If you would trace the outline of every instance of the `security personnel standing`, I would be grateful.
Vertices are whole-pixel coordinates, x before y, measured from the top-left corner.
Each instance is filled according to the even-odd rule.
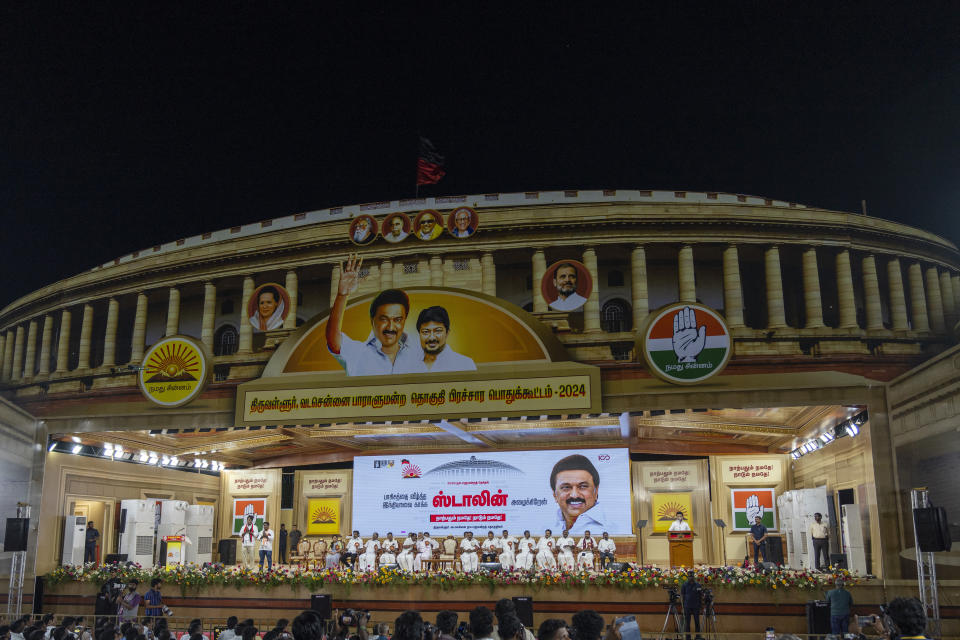
[[[683,605],[684,629],[686,633],[686,640],[690,640],[690,623],[692,618],[694,624],[695,630],[699,638],[700,630],[700,611],[702,603],[702,586],[696,581],[696,577],[694,571],[687,571],[687,578],[681,589],[681,593]]]
[[[95,529],[94,522],[88,520],[85,538],[84,563],[96,562],[96,549],[98,540],[100,537],[100,533]]]

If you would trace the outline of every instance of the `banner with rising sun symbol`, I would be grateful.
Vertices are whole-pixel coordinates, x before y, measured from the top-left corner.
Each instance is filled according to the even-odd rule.
[[[328,535],[340,532],[341,508],[341,498],[309,498],[307,506],[307,522],[306,535]]]
[[[692,493],[651,493],[651,505],[653,517],[653,533],[667,532],[670,526],[675,519],[678,511],[682,511],[687,522],[694,531],[696,528],[693,520],[692,505]]]
[[[210,376],[209,359],[202,343],[185,336],[172,336],[160,340],[150,348],[144,356],[143,365],[138,374],[139,384],[144,395],[153,402],[163,407],[178,407],[191,401],[202,392]]]

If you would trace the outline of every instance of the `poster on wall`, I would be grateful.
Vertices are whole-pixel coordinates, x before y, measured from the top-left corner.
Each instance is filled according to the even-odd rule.
[[[306,535],[328,535],[340,532],[341,516],[341,498],[309,498],[307,502],[307,522]]]
[[[233,525],[232,529],[233,535],[239,535],[248,515],[254,515],[254,522],[258,528],[262,530],[266,512],[266,498],[235,498],[233,506]]]
[[[273,330],[282,328],[290,308],[290,296],[284,287],[276,283],[266,283],[256,288],[247,302],[247,315],[254,331],[260,332]]]
[[[690,526],[692,530],[696,531],[692,510],[692,493],[651,493],[651,508],[653,516],[653,533],[667,532],[676,518],[678,512],[683,512],[686,521]]]
[[[581,262],[574,260],[561,260],[551,265],[544,274],[540,283],[541,293],[551,309],[555,311],[579,311],[587,301],[592,291],[592,280],[589,270]]]
[[[777,523],[775,509],[776,499],[775,490],[771,488],[745,489],[731,489],[731,495],[733,531],[747,531],[755,522],[755,517],[760,517],[762,524],[770,530],[777,530]]]
[[[574,535],[582,535],[585,529],[598,536],[605,530],[611,535],[627,535],[632,533],[631,497],[629,471],[629,451],[625,449],[590,449],[581,451],[515,451],[395,456],[359,456],[354,459],[353,526],[364,535],[391,531],[396,535],[412,531],[429,531],[436,535],[460,535],[469,530],[480,536],[491,530],[498,533],[505,529],[520,535],[526,528],[539,537],[548,528],[557,536],[565,527]]]

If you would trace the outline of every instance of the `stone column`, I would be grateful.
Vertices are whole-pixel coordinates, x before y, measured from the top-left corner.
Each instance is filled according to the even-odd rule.
[[[245,276],[243,282],[240,309],[238,354],[248,354],[252,353],[252,348],[253,328],[246,314],[246,304],[252,295],[255,288],[254,279],[250,276]],[[339,280],[339,269],[337,266],[337,277],[336,281],[338,286]],[[333,288],[334,294],[336,290],[336,284]]]
[[[380,272],[380,288],[381,290],[395,287],[394,286],[394,266],[391,260],[385,259],[381,261],[379,272]]]
[[[947,323],[947,329],[950,330],[957,323],[957,314],[956,303],[950,273],[945,269],[939,275],[940,281],[941,297],[943,302],[944,312]]]
[[[290,306],[287,317],[284,319],[283,329],[295,329],[296,325],[298,305],[298,276],[296,271],[292,269],[286,272],[285,285],[290,298]]]
[[[593,282],[593,286],[587,301],[584,305],[584,332],[597,332],[601,331],[600,318],[599,287],[600,283],[596,253],[593,248],[587,248],[583,254],[583,262],[591,276]]]
[[[169,336],[176,335],[179,331],[180,309],[180,290],[176,287],[170,287],[168,305],[165,336]],[[245,298],[241,303],[243,306],[246,302]]]
[[[483,293],[494,297],[497,295],[496,290],[496,269],[493,252],[484,252],[481,257],[482,289]]]
[[[93,306],[86,303],[83,307],[83,311],[78,352],[78,370],[85,370],[90,368],[91,341],[93,318]]]
[[[113,367],[116,363],[116,341],[119,307],[119,302],[114,298],[110,298],[108,302],[108,310],[105,329],[104,344],[103,367]]]
[[[15,331],[11,330],[8,330],[5,335],[3,357],[3,366],[0,375],[4,381],[9,381],[12,373],[14,339]]]
[[[875,257],[871,254],[863,256],[862,263],[862,267],[864,283],[864,290],[866,310],[866,321],[868,330],[879,330],[883,329],[882,310],[878,276],[876,266]]]
[[[431,286],[443,286],[443,261],[441,257],[436,255],[430,257],[430,282]]]
[[[645,249],[643,245],[638,245],[631,251],[631,289],[633,308],[633,331],[640,331],[649,312],[649,298]]]
[[[548,312],[547,302],[543,297],[541,290],[541,282],[546,271],[546,261],[544,251],[539,249],[533,252],[532,263],[532,288],[533,310],[536,313]]]
[[[927,311],[927,304],[924,289],[921,265],[917,262],[913,262],[908,267],[908,281],[910,290],[911,308],[911,318],[914,331],[925,332],[930,332],[930,326]]]
[[[904,288],[900,263],[898,258],[894,257],[887,264],[888,277],[889,283],[890,307],[892,326],[894,330],[907,330],[909,326],[908,321]]]
[[[781,269],[778,245],[774,245],[767,248],[765,252],[765,270],[767,305],[767,328],[773,329],[786,327]]]
[[[62,310],[58,345],[56,365],[55,373],[65,373],[68,371],[69,359],[69,350],[72,315],[70,310]]]
[[[341,267],[339,263],[337,263],[332,266],[330,291],[329,302],[330,307],[332,308],[334,302],[338,291],[341,271]]]
[[[131,342],[131,364],[138,364],[142,361],[145,351],[145,342],[148,307],[148,298],[145,292],[138,292],[134,323]]]
[[[44,318],[43,330],[42,330],[39,367],[38,376],[48,376],[50,372],[50,366],[51,348],[53,328],[53,319],[51,315],[47,314]]]
[[[843,249],[837,253],[836,260],[839,319],[839,328],[853,329],[858,327],[852,275],[849,250]]]
[[[817,254],[817,248],[812,246],[804,250],[802,256],[802,272],[806,318],[805,328],[824,328],[822,309],[822,302]]]
[[[23,358],[24,336],[24,329],[21,324],[16,327],[11,376],[11,381],[18,381],[22,378],[23,372]]]
[[[941,294],[938,269],[934,266],[929,266],[926,271],[926,286],[928,301],[928,307],[929,319],[932,331],[936,333],[944,333],[946,328],[943,300]]]
[[[25,349],[25,362],[23,374],[24,379],[32,379],[35,372],[36,354],[37,322],[34,318],[28,325],[27,339]]]
[[[731,244],[724,249],[723,256],[724,313],[729,328],[737,328],[744,327],[743,306],[743,298],[737,245]]]
[[[201,325],[201,341],[212,351],[214,347],[214,336],[216,315],[217,295],[217,291],[216,286],[210,281],[204,282],[204,298]]]
[[[955,305],[958,316],[960,316],[960,274],[953,274],[951,277]]]
[[[696,293],[694,260],[692,244],[685,244],[680,247],[678,255],[678,269],[679,301],[696,302]]]
[[[6,379],[5,372],[7,363],[9,359],[5,351],[8,342],[6,333],[0,333],[0,380],[5,381]]]

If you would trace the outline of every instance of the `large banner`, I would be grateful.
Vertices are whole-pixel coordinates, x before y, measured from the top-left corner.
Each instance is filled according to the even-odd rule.
[[[526,528],[536,537],[549,528],[555,536],[566,528],[575,536],[587,530],[598,536],[605,530],[611,535],[632,534],[632,521],[628,449],[588,449],[580,451],[518,451],[395,456],[364,456],[354,458],[353,527],[365,535],[392,531],[396,537],[411,531],[428,531],[435,535],[461,535],[468,530],[484,537],[490,529],[499,534],[504,528],[519,536]]]

